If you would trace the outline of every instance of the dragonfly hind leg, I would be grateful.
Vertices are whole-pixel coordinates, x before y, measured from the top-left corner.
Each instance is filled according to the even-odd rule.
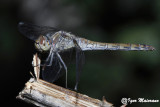
[[[63,60],[62,59],[58,52],[56,54],[60,60],[63,65],[66,72],[66,89],[67,87],[67,74],[68,70],[67,72],[67,67]]]

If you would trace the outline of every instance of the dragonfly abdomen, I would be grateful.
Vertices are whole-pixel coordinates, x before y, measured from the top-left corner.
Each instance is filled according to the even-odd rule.
[[[78,38],[77,40],[79,45],[83,51],[92,50],[127,50],[125,51],[134,50],[154,50],[154,47],[150,46],[151,45],[137,44],[132,44],[116,43],[104,43],[91,41],[83,38]]]

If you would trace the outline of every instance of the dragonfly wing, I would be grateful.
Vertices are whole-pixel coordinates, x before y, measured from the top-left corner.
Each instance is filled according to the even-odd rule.
[[[52,27],[44,26],[40,26],[28,23],[23,22],[19,22],[18,27],[19,31],[25,36],[30,39],[36,41],[34,40],[38,40],[37,39],[40,35],[47,36],[52,36],[55,32],[60,31]]]
[[[53,83],[55,81],[61,76],[64,74],[63,67],[58,58],[56,54],[51,54],[50,58],[47,60],[42,68],[42,76],[43,80]],[[51,65],[50,63],[51,61]]]
[[[82,70],[84,64],[84,60],[85,58],[84,53],[81,48],[80,48],[78,44],[76,46],[76,81],[75,90],[77,90],[79,79],[80,81],[80,74]]]

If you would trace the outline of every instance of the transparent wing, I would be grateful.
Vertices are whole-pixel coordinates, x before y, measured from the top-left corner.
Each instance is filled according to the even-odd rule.
[[[46,60],[44,66],[42,68],[42,76],[43,80],[53,83],[54,82],[60,77],[64,74],[64,70],[62,65],[59,60],[56,54],[52,54],[49,58],[50,59]],[[51,65],[50,63],[51,61]]]
[[[56,81],[57,80],[66,73],[66,72],[63,65],[60,60],[56,53],[52,53],[49,57],[49,59],[47,56],[47,60],[46,58],[44,65],[42,67],[42,79],[44,80],[52,83]],[[59,53],[63,60],[68,67],[69,63],[70,65],[72,53],[73,49],[69,49],[71,50],[68,50],[64,52]],[[51,61],[51,65],[50,63]],[[48,66],[49,65],[51,66]]]
[[[34,40],[38,40],[37,39],[40,35],[47,36],[45,35],[49,36],[53,36],[51,35],[53,34],[58,31],[60,31],[52,27],[44,26],[40,26],[28,23],[23,22],[19,22],[18,27],[19,31],[25,36],[30,39],[36,41]]]
[[[78,42],[75,42],[76,46],[76,81],[75,90],[77,90],[78,85],[80,78],[80,74],[82,70],[85,60],[84,52],[82,50],[77,43]]]

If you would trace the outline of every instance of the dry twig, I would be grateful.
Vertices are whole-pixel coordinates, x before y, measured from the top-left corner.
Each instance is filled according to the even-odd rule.
[[[34,68],[35,78],[31,78],[25,85],[25,88],[21,91],[17,97],[17,98],[27,102],[33,104],[37,106],[41,106],[62,107],[76,107],[74,106],[83,107],[111,107],[112,105],[112,104],[107,102],[104,97],[102,101],[87,96],[64,88],[56,85],[54,84],[49,83],[43,80],[39,79],[40,69],[40,60],[37,55],[34,55],[33,62]]]

